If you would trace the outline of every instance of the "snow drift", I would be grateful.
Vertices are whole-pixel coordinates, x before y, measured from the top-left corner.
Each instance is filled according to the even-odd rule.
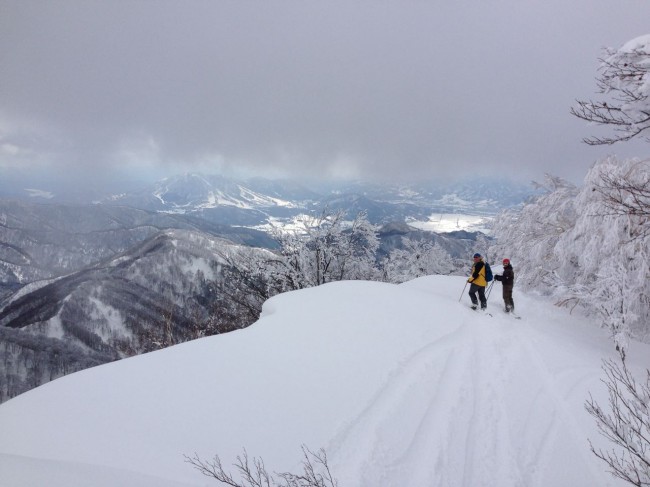
[[[605,404],[600,361],[615,354],[610,339],[596,326],[515,289],[515,302],[524,319],[516,320],[501,311],[500,288],[494,287],[489,307],[492,317],[469,309],[467,295],[458,303],[464,278],[432,276],[397,285],[368,282],[341,282],[276,296],[265,304],[262,318],[248,329],[198,340],[72,374],[23,394],[0,406],[0,469],[5,487],[40,486],[47,474],[49,486],[217,485],[184,463],[184,453],[210,459],[216,452],[227,465],[245,448],[251,456],[261,456],[271,471],[297,470],[301,457],[301,445],[325,449],[340,486],[621,486],[589,451],[588,439],[605,446],[583,404],[590,391]],[[650,346],[633,342],[629,355],[629,368],[640,371],[650,366]]]

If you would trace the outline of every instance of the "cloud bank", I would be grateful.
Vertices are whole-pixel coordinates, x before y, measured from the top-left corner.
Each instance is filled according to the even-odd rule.
[[[602,46],[616,47],[645,31],[650,8],[644,0],[628,0],[624,6],[607,0],[458,2],[424,1],[297,2],[161,1],[116,2],[71,0],[57,3],[1,0],[0,11],[0,171],[61,171],[86,177],[195,170],[250,174],[418,180],[423,178],[493,174],[524,178],[538,177],[548,172],[579,181],[594,160],[609,153],[644,156],[642,144],[601,148],[583,146],[581,139],[595,130],[568,114],[575,98],[589,98],[596,90],[594,79]]]

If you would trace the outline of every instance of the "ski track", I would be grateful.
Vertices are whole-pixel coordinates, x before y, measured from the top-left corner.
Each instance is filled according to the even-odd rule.
[[[576,366],[563,368],[554,373],[545,365],[540,348],[532,343],[535,335],[523,321],[487,316],[476,319],[475,311],[468,311],[469,315],[457,329],[426,344],[399,365],[361,414],[340,430],[329,446],[341,484],[365,487],[388,486],[531,487],[553,485],[588,486],[609,485],[591,461],[586,438],[579,429],[556,384],[561,375],[571,392],[589,378]],[[583,449],[581,466],[562,466],[562,456],[576,459],[568,452]],[[517,425],[509,419],[522,416],[512,412],[529,410],[528,419]],[[550,479],[548,465],[558,463],[557,471]],[[530,393],[515,397],[509,391],[522,390]],[[519,447],[522,435],[526,439],[524,448]],[[521,387],[512,387],[511,382],[519,383]]]
[[[330,451],[343,451],[341,464],[353,469],[347,476],[354,477],[354,481],[345,483],[351,485],[395,485],[385,477],[394,475],[396,470],[400,470],[398,464],[399,456],[408,456],[413,447],[419,433],[426,433],[426,411],[436,404],[436,389],[449,390],[452,374],[460,369],[452,362],[457,361],[454,344],[458,341],[454,336],[462,332],[462,328],[457,330],[423,347],[404,361],[391,375],[363,412],[333,440]],[[390,419],[396,414],[411,419],[400,426],[402,431],[392,431],[398,424]],[[437,377],[432,377],[432,372],[439,369],[444,371]],[[454,378],[455,384],[460,386],[462,378]],[[426,459],[425,465],[430,463],[430,459]]]

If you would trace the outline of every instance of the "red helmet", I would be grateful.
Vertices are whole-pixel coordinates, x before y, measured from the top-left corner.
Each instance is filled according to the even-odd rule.
[[[503,259],[503,263],[504,265],[508,265],[510,264],[510,260],[508,258],[504,258],[506,259]]]

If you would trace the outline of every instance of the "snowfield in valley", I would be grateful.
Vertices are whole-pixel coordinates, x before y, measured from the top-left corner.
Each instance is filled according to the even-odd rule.
[[[314,450],[324,448],[340,487],[418,486],[545,486],[590,487],[622,485],[589,450],[589,441],[608,449],[583,405],[590,393],[606,407],[601,359],[616,356],[610,338],[597,325],[515,288],[514,298],[521,321],[502,312],[501,287],[496,283],[489,300],[491,316],[469,309],[466,293],[459,304],[464,277],[429,276],[399,285],[358,281],[340,282],[277,296],[266,302],[261,320],[247,329],[199,340],[75,373],[37,388],[0,405],[0,468],[3,487],[47,485],[51,487],[218,485],[186,464],[183,455],[197,454],[208,461],[217,453],[228,467],[245,448],[250,456],[262,457],[270,472],[299,471],[303,444]],[[628,357],[630,370],[640,374],[650,367],[650,345],[632,342]]]

